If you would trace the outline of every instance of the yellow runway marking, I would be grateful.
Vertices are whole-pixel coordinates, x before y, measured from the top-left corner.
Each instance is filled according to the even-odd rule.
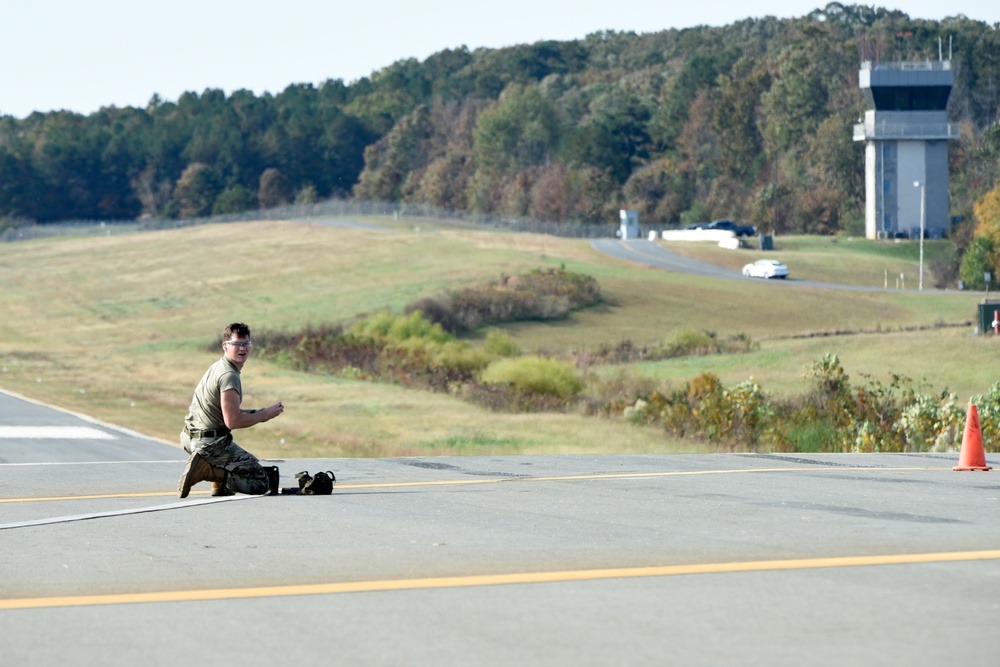
[[[106,499],[115,498],[142,498],[165,497],[178,497],[178,491],[170,491],[168,492],[117,493],[113,494],[101,494],[70,496],[35,497],[25,498],[0,498],[0,503],[16,503],[49,501],[78,500]],[[202,491],[192,491],[190,495],[209,494],[208,490]]]
[[[479,485],[504,483],[617,479],[727,474],[738,474],[772,472],[796,472],[834,470],[826,467],[796,467],[794,468],[767,468],[624,473],[615,473],[536,477],[499,477],[484,479],[425,481],[409,482],[387,482],[346,484],[340,483],[336,484],[334,491],[343,490],[437,486]],[[50,501],[79,500],[122,498],[146,498],[176,496],[176,491],[160,492],[128,493],[16,498],[0,498],[0,503],[20,503]],[[876,467],[837,467],[837,472],[860,471],[899,472],[904,471],[951,471],[951,468],[905,467],[896,468]],[[207,491],[192,491],[192,495],[209,493]]]
[[[418,589],[439,589],[517,584],[534,584],[685,575],[732,573],[954,562],[964,562],[1000,559],[1000,550],[870,556],[859,556],[701,564],[545,572],[422,578],[258,587],[54,597],[0,600],[0,610],[149,603],[210,601],[217,600],[413,590]]]

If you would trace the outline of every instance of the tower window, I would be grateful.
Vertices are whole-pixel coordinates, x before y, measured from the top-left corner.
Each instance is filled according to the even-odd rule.
[[[947,86],[875,86],[870,89],[871,93],[871,102],[876,110],[887,111],[946,111],[951,88]]]

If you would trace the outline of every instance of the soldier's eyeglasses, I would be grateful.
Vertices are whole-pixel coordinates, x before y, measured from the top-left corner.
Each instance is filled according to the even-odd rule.
[[[252,347],[252,341],[248,340],[242,341],[226,341],[225,344],[238,348],[248,348]]]

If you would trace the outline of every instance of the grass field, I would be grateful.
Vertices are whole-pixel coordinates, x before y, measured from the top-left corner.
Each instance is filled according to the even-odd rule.
[[[525,351],[562,352],[630,340],[640,345],[666,340],[682,329],[709,330],[722,336],[743,333],[760,342],[760,349],[749,354],[688,358],[599,370],[603,374],[636,374],[678,383],[709,370],[730,384],[753,376],[769,392],[793,394],[805,389],[801,369],[827,352],[837,352],[851,377],[905,375],[933,394],[949,388],[964,399],[989,389],[997,340],[971,331],[980,295],[953,291],[852,292],[768,284],[762,281],[712,280],[643,267],[599,254],[585,240],[440,228],[384,220],[386,231],[344,229],[313,222],[265,222],[206,225],[173,230],[29,241],[0,245],[0,367],[0,387],[175,443],[195,382],[219,353],[210,349],[227,322],[244,320],[258,330],[295,330],[304,326],[350,321],[354,316],[384,308],[398,310],[411,301],[450,288],[543,267],[564,267],[596,277],[607,301],[556,323],[521,323],[502,327]],[[255,359],[244,368],[245,406],[254,407],[282,399],[287,411],[281,418],[240,433],[239,442],[266,457],[706,451],[703,443],[671,440],[658,430],[577,414],[516,415],[492,413],[446,395],[301,373]],[[776,250],[797,277],[851,283],[890,271],[916,274],[915,243],[881,249],[876,241],[781,239]],[[739,267],[760,253],[698,246],[683,251],[722,264]],[[946,244],[928,243],[928,254],[946,252]],[[833,336],[817,335],[832,332],[865,332]]]

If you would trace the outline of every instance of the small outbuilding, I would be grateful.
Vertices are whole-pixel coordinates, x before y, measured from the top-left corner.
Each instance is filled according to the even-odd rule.
[[[638,238],[639,232],[638,211],[634,210],[620,210],[620,224],[619,237],[624,240]]]

